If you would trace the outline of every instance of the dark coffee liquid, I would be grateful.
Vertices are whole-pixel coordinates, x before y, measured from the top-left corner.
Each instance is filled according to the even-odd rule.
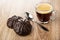
[[[42,22],[46,22],[50,20],[50,16],[52,15],[52,12],[51,12],[44,14],[36,12],[37,14],[38,19]]]

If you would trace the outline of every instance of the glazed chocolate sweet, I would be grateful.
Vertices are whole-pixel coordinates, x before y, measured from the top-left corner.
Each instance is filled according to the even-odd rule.
[[[17,21],[14,25],[14,30],[18,35],[25,36],[31,33],[32,27],[32,26],[29,21],[26,21],[21,20]]]
[[[16,15],[12,16],[12,17],[8,19],[7,24],[8,27],[14,29],[14,30],[18,35],[25,36],[31,33],[32,29],[32,26],[29,21],[22,18],[23,17],[15,16]]]
[[[13,22],[19,19],[21,19],[23,18],[15,15],[13,16],[7,20],[7,25],[9,28],[13,28]]]

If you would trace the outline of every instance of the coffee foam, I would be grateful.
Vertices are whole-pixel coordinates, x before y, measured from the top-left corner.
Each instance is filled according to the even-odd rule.
[[[47,3],[41,3],[43,4],[38,4],[36,8],[36,11],[41,14],[46,14],[52,11],[53,10],[52,5],[51,5]]]

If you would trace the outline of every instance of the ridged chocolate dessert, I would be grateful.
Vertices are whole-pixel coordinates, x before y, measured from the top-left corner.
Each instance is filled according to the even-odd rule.
[[[32,30],[32,26],[29,21],[22,18],[23,17],[16,16],[12,16],[12,17],[8,19],[7,24],[8,27],[14,29],[14,30],[18,35],[25,36],[30,34]]]

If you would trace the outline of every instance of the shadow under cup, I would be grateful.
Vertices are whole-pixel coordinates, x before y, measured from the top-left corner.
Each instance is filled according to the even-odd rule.
[[[47,4],[43,3],[45,4],[38,5],[36,9],[36,13],[38,18],[40,22],[44,23],[48,23],[50,19],[51,15],[52,17],[52,10],[53,12],[52,7],[50,4]]]

